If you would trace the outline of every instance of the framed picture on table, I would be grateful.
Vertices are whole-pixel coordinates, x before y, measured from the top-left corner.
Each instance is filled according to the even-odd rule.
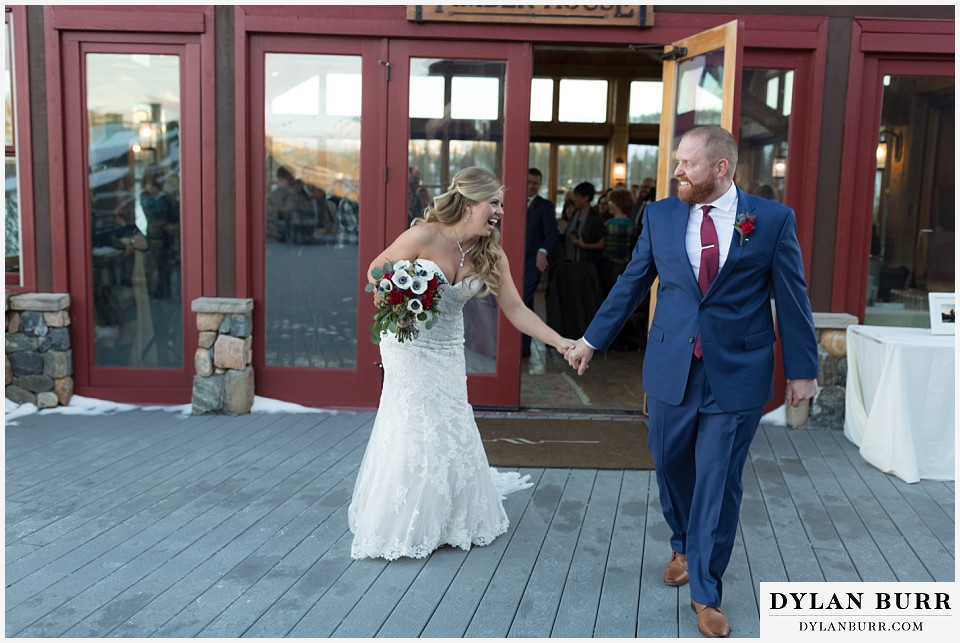
[[[931,332],[936,335],[955,334],[956,323],[955,306],[955,293],[935,293],[928,293],[929,301],[929,310],[931,325]]]

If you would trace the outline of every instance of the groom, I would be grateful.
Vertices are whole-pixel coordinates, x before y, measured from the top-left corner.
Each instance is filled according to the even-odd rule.
[[[698,616],[699,631],[707,637],[729,637],[729,622],[721,609],[722,579],[734,544],[742,495],[742,471],[766,401],[772,397],[775,333],[770,300],[773,294],[787,382],[786,401],[792,405],[813,397],[817,391],[818,354],[793,210],[778,203],[746,194],[733,183],[738,156],[736,143],[729,131],[717,126],[701,126],[684,133],[676,152],[678,195],[646,206],[643,229],[630,262],[582,337],[565,357],[582,376],[595,350],[606,350],[658,277],[657,305],[649,334],[643,366],[643,385],[648,395],[649,445],[654,458],[663,515],[672,532],[672,554],[664,573],[664,583],[677,586],[690,582],[691,606]]]

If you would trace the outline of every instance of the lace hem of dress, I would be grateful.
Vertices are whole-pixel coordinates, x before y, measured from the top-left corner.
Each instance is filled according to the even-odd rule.
[[[367,542],[354,542],[351,553],[352,559],[381,558],[390,561],[403,557],[418,559],[427,557],[441,547],[447,545],[469,551],[472,546],[486,546],[508,530],[509,520],[497,524],[492,533],[484,534],[476,534],[471,537],[466,531],[441,537],[435,542],[426,544],[406,545],[396,541],[387,545],[380,538],[374,537],[369,538]]]

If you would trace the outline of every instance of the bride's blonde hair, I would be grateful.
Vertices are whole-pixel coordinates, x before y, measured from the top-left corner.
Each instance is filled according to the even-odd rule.
[[[487,170],[479,167],[468,167],[458,172],[454,177],[448,190],[444,193],[433,198],[433,203],[426,208],[423,216],[414,220],[412,224],[436,222],[446,225],[456,225],[462,220],[468,206],[488,200],[504,189],[503,185],[495,175]],[[497,295],[501,278],[498,263],[503,254],[500,244],[500,231],[496,228],[490,236],[480,238],[472,255],[472,259],[476,277],[484,283],[485,287],[479,296]]]

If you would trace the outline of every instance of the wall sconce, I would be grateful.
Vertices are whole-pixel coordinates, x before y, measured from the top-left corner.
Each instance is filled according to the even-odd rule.
[[[784,178],[786,174],[787,162],[785,157],[775,157],[773,163],[771,172],[773,178]]]
[[[877,161],[877,169],[885,169],[889,150],[890,139],[893,138],[894,150],[893,158],[898,163],[902,158],[902,152],[903,136],[895,131],[888,129],[880,130],[878,144],[876,153]]]
[[[623,182],[626,178],[626,164],[622,158],[623,157],[617,157],[614,164],[613,172],[614,180]]]

